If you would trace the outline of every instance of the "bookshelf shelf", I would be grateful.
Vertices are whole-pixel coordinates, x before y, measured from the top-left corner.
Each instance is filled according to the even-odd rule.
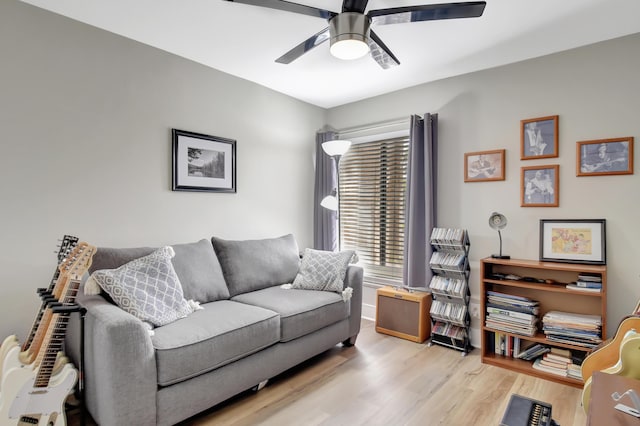
[[[537,344],[558,350],[569,350],[573,358],[584,358],[593,348],[573,342],[558,342],[550,340],[542,331],[542,317],[551,311],[557,311],[585,316],[599,317],[601,321],[598,337],[604,340],[606,336],[606,266],[534,261],[529,260],[485,258],[481,260],[481,314],[483,321],[481,332],[481,361],[485,363],[577,387],[584,386],[581,379],[549,373],[533,367],[533,361],[516,358],[503,349],[500,343],[517,341],[521,352],[526,348]],[[537,301],[537,330],[534,336],[529,336],[488,326],[489,317],[487,307],[488,302],[488,292],[500,293],[516,299]],[[601,282],[601,291],[595,292],[567,289],[566,285],[576,281],[586,274],[598,277]],[[516,275],[527,280],[505,279],[505,275]],[[502,339],[497,344],[495,339]],[[494,321],[491,325],[498,326]],[[537,281],[550,281],[550,283]]]
[[[470,316],[468,308],[470,293],[468,282],[470,271],[468,253],[470,244],[466,230],[454,228],[433,228],[430,241],[433,252],[429,262],[433,275],[429,286],[431,290],[433,299],[430,311],[430,315],[432,323],[430,344],[437,344],[461,351],[464,357],[472,348],[469,338]]]

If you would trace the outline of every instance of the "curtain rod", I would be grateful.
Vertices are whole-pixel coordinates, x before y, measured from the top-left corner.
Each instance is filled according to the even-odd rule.
[[[352,133],[356,133],[369,131],[374,130],[380,130],[385,128],[407,124],[408,125],[410,121],[410,117],[405,117],[405,118],[389,120],[383,122],[373,123],[361,126],[356,126],[339,130],[338,129],[337,134],[341,137]]]

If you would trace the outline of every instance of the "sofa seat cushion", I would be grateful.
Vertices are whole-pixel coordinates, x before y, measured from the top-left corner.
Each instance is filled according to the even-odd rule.
[[[339,294],[331,292],[311,290],[286,289],[277,286],[238,295],[231,299],[235,301],[263,308],[280,313],[281,342],[286,342],[310,333],[347,318],[350,312],[350,304],[344,302]]]
[[[280,341],[280,318],[276,312],[256,306],[226,300],[222,300],[201,305],[204,309],[196,311],[188,317],[156,329],[151,339],[155,350],[159,385],[167,386],[199,375],[235,361]]]

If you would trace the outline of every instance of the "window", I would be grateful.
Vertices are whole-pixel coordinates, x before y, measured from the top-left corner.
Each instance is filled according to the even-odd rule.
[[[404,242],[405,195],[407,172],[409,141],[408,136],[354,144],[340,160],[340,239],[343,249],[353,249],[357,252],[366,277],[371,281],[385,282],[389,280],[395,282],[402,281]]]

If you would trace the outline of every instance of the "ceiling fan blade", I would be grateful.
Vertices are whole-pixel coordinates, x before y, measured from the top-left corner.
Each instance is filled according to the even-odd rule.
[[[370,31],[368,44],[370,48],[370,53],[373,59],[384,69],[388,69],[392,67],[400,64],[399,60],[395,56],[377,35],[374,31]]]
[[[296,13],[320,18],[329,19],[337,15],[337,13],[325,10],[282,0],[226,0],[226,1],[251,5],[274,9]]]
[[[471,2],[440,4],[416,6],[401,7],[373,10],[367,14],[371,19],[373,24],[381,25],[399,23],[435,20],[478,17],[482,15],[486,5],[486,1],[479,1],[475,2]]]
[[[288,64],[322,43],[330,39],[330,34],[329,27],[326,28],[304,41],[277,59],[276,60],[277,63]]]
[[[355,12],[363,14],[365,10],[369,0],[344,0],[342,7],[342,12]]]

